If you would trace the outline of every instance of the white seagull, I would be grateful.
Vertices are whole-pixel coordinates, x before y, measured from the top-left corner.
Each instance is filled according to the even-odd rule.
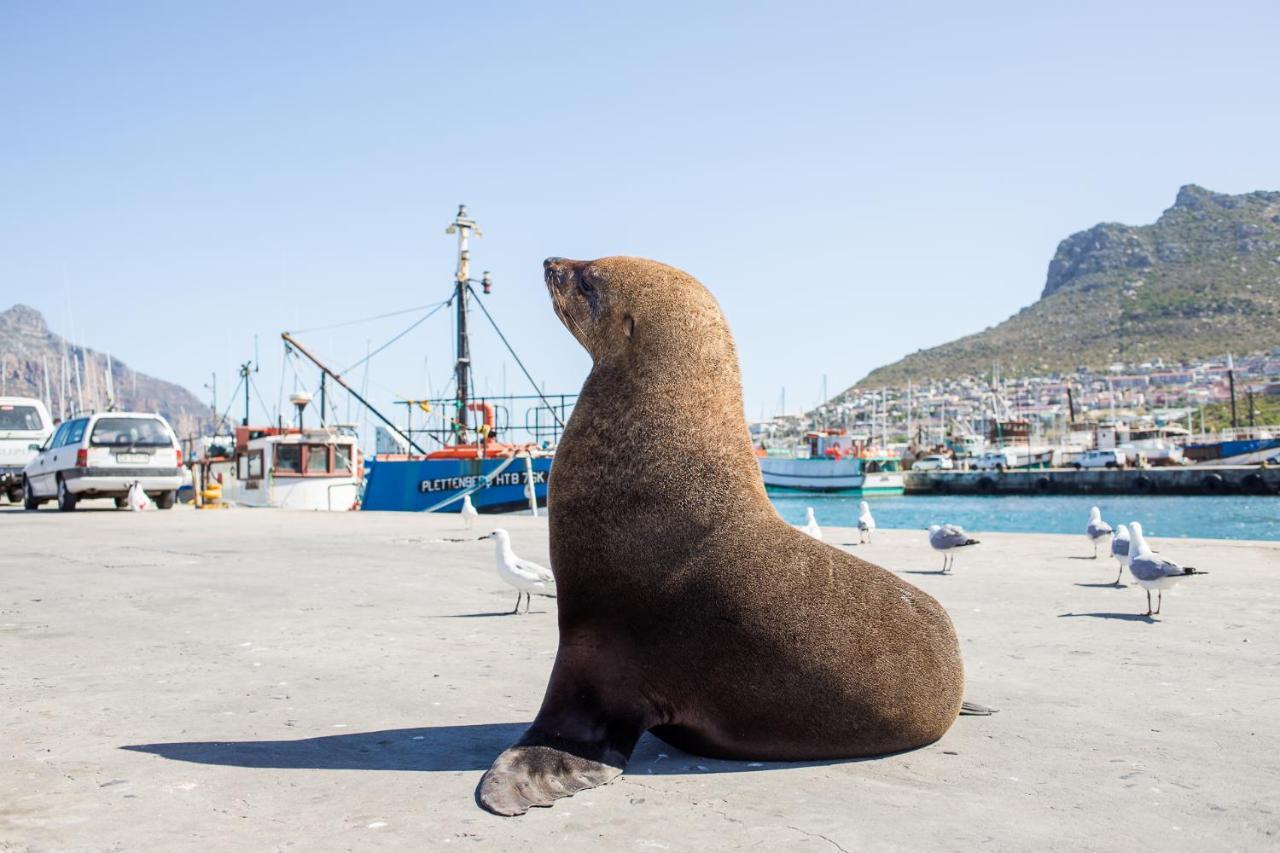
[[[519,613],[519,607],[522,597],[526,599],[526,614],[531,606],[531,594],[537,594],[549,597],[555,597],[555,581],[552,572],[547,568],[516,556],[511,548],[509,533],[504,529],[498,528],[480,539],[496,539],[496,564],[499,577],[505,582],[518,590],[517,602],[512,614]]]
[[[815,513],[813,507],[806,507],[806,523],[803,525],[794,525],[798,530],[820,541],[824,539],[821,527],[817,524]]]
[[[1130,523],[1130,540],[1128,556],[1129,570],[1138,583],[1146,589],[1148,604],[1147,616],[1160,613],[1163,589],[1171,587],[1184,576],[1207,574],[1192,567],[1184,567],[1156,555],[1144,539],[1141,526],[1137,521]],[[1150,593],[1153,589],[1158,591],[1157,605],[1154,612],[1151,607]]]
[[[478,512],[472,502],[469,494],[463,496],[460,512],[466,529],[471,529],[475,521],[478,516]]]
[[[1086,534],[1094,546],[1093,558],[1097,559],[1099,546],[1103,539],[1108,539],[1114,534],[1111,526],[1101,519],[1099,507],[1093,506],[1090,510],[1090,515],[1086,530]]]
[[[958,525],[947,524],[943,525],[933,525],[928,528],[930,546],[944,554],[943,573],[947,573],[953,568],[954,560],[954,551],[959,548],[979,544],[978,540],[973,539]]]
[[[1123,572],[1128,564],[1130,541],[1130,534],[1126,525],[1121,524],[1117,526],[1115,535],[1111,543],[1111,555],[1118,561],[1119,569],[1115,585],[1119,586]]]
[[[876,524],[868,503],[865,501],[860,501],[860,512],[857,524],[860,536],[860,544],[865,541],[869,543],[873,532],[876,528]]]

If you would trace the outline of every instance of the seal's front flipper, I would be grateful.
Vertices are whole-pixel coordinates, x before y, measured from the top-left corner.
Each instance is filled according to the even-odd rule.
[[[988,716],[999,711],[993,708],[976,703],[963,701],[959,715]]]
[[[594,745],[561,743],[557,745],[536,742],[542,740],[532,728],[519,743],[503,752],[481,779],[476,792],[477,802],[488,811],[503,816],[522,815],[531,807],[548,807],[559,798],[571,796],[576,792],[608,783],[621,774],[627,760],[621,753]]]

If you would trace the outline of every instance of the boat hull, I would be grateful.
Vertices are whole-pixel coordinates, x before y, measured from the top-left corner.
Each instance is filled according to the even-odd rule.
[[[475,486],[482,476],[491,476],[507,459],[500,457],[487,459],[412,459],[370,460],[361,507],[363,510],[417,512],[424,511]],[[525,460],[517,459],[505,468],[490,485],[471,493],[472,503],[478,511],[484,513],[517,511],[530,508],[525,491],[528,480]],[[539,506],[545,506],[552,457],[536,457],[532,462],[535,495]],[[454,513],[461,511],[462,500],[455,500],[436,511]]]
[[[767,488],[776,490],[820,492],[901,493],[905,487],[901,472],[882,472],[864,473],[861,459],[797,459],[766,457],[759,460],[762,477]]]
[[[1211,444],[1189,445],[1184,452],[1185,458],[1199,465],[1244,465],[1257,464],[1274,459],[1280,452],[1280,438],[1264,438],[1262,439],[1243,439],[1223,441]]]

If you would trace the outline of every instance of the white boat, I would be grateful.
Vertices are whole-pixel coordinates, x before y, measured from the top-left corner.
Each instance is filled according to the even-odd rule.
[[[904,483],[897,459],[882,456],[867,448],[864,437],[850,436],[842,430],[824,430],[806,434],[808,455],[777,456],[773,455],[758,457],[764,484],[769,488],[816,492],[824,492],[899,493],[903,491]]]
[[[363,472],[363,462],[355,435],[335,428],[315,428],[300,430],[253,429],[241,427],[237,429],[235,464],[236,475],[225,496],[242,506],[321,511],[342,511],[358,509]]]

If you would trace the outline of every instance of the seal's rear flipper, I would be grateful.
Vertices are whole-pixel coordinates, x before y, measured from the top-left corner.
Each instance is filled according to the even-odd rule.
[[[976,703],[966,701],[962,703],[959,715],[988,716],[999,711],[993,708]]]

